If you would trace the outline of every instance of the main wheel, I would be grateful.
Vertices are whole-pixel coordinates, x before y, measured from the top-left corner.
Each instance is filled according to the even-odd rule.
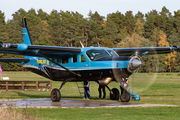
[[[110,99],[113,100],[119,100],[119,90],[117,88],[113,88],[110,93]],[[113,94],[112,95],[112,93],[113,93]]]
[[[130,100],[130,93],[126,92],[123,92],[120,97],[121,101],[124,102],[129,102]]]
[[[54,102],[59,102],[61,98],[61,96],[60,91],[56,88],[54,88],[51,92],[51,100]]]

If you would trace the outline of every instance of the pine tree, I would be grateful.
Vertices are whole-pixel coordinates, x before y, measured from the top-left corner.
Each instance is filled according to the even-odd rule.
[[[105,26],[105,34],[106,34],[105,38],[110,40],[111,41],[115,44],[119,41],[117,41],[118,37],[119,37],[117,31],[118,33],[118,28],[116,26],[114,22],[113,22],[109,19],[108,19]]]
[[[158,14],[156,10],[152,10],[154,11],[151,11],[146,14],[145,15],[146,18],[144,28],[145,32],[144,37],[146,38],[150,38],[150,37],[153,33],[153,31],[156,27],[157,21],[156,20],[158,19],[156,19],[158,16]]]
[[[125,14],[124,24],[127,30],[128,34],[132,35],[131,34],[133,33],[135,26],[135,19],[132,13],[132,11],[127,11]]]

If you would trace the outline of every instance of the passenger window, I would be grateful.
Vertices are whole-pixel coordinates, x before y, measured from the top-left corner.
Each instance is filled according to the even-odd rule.
[[[84,56],[82,54],[80,57],[80,62],[86,62],[86,60]]]
[[[56,61],[55,60],[53,57],[52,60],[52,61]],[[53,64],[55,63],[51,62],[51,65],[55,65]]]
[[[77,55],[73,55],[73,57],[72,55],[73,63],[77,62]]]
[[[60,63],[60,59],[57,59],[57,63]]]
[[[65,56],[62,58],[62,62],[63,64],[68,63],[68,56]]]
[[[46,64],[49,65],[50,63],[50,61],[48,59]]]

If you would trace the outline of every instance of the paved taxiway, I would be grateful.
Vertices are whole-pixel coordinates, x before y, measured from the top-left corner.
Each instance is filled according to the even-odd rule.
[[[122,103],[117,101],[111,102],[112,101],[92,100],[79,100],[63,99],[62,98],[60,102],[52,102],[51,99],[26,99],[22,100],[0,100],[1,103],[4,103],[0,106],[6,107],[8,106],[12,106],[12,105],[19,108],[29,107],[34,108],[54,108],[58,107],[65,108],[72,108],[76,107],[83,108],[88,108],[105,107],[142,107],[165,106],[175,106],[177,105],[172,105],[154,104],[150,104],[132,103]]]

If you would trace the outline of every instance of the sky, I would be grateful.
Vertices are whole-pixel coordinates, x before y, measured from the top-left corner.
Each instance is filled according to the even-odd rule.
[[[149,12],[152,10],[157,10],[159,13],[164,5],[173,15],[174,11],[180,10],[180,0],[0,0],[0,10],[5,13],[5,20],[12,19],[12,14],[19,10],[21,8],[22,8],[26,11],[31,10],[29,9],[34,8],[36,11],[40,9],[49,14],[50,14],[52,10],[63,11],[69,11],[78,12],[84,16],[84,18],[88,17],[88,14],[90,10],[94,13],[96,11],[102,16],[107,17],[107,14],[114,13],[118,11],[124,14],[128,11],[130,10],[132,11],[134,15],[139,11],[143,13],[144,14]]]

